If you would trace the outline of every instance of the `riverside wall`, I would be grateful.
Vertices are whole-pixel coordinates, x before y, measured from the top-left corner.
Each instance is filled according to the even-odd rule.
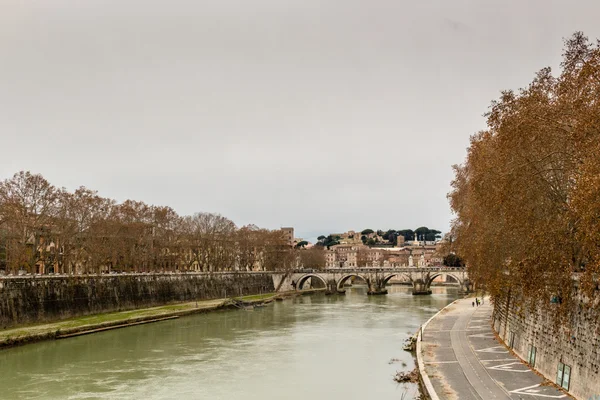
[[[533,367],[552,382],[556,382],[559,362],[571,367],[570,382],[568,393],[578,399],[586,400],[600,398],[600,304],[596,301],[592,303],[588,301],[579,300],[571,316],[569,326],[555,326],[552,310],[552,305],[537,308],[533,311],[526,309],[519,309],[513,304],[494,304],[494,329],[509,347],[520,357],[525,361],[529,361],[529,353],[531,346],[535,347],[535,361]]]
[[[170,303],[221,298],[274,292],[274,284],[271,274],[265,273],[231,273],[142,274],[91,275],[79,276],[36,276],[4,277],[0,279],[0,329],[26,324],[44,322],[105,312],[120,311],[162,305]]]

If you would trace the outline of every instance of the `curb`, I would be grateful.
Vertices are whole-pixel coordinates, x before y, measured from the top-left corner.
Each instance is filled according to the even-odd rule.
[[[79,336],[85,335],[93,333],[122,328],[132,326],[150,323],[180,318],[176,315],[161,318],[157,318],[145,320],[134,322],[126,322],[122,324],[114,325],[103,327],[94,328],[86,330],[63,334],[56,334],[55,339],[61,339]]]
[[[421,342],[422,340],[422,332],[425,330],[426,326],[444,310],[457,302],[463,299],[457,299],[443,308],[442,308],[421,326],[418,332],[417,337],[416,353],[417,357],[417,362],[420,376],[422,380],[425,393],[432,400],[440,400],[432,384],[430,379],[425,370],[425,367],[421,352],[422,352]]]

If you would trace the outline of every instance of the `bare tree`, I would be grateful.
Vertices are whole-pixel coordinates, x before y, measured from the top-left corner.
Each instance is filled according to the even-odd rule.
[[[296,250],[299,255],[301,265],[305,268],[321,270],[325,268],[326,261],[325,256],[325,251],[322,246],[314,246],[308,249],[300,249]]]
[[[6,231],[6,243],[7,251],[10,255],[8,262],[14,273],[23,266],[30,272],[36,272],[36,266],[43,254],[40,245],[48,237],[56,210],[59,191],[40,175],[21,171],[10,179],[0,182],[0,203],[2,210],[0,214]],[[43,265],[41,270],[38,272],[43,272]]]
[[[72,193],[64,189],[57,190],[41,176],[21,171],[10,179],[0,182],[0,267],[16,273],[23,268],[30,272],[99,273],[114,271],[138,272],[176,270],[180,271],[279,270],[291,270],[301,263],[300,254],[291,247],[281,231],[272,231],[252,226],[237,228],[231,220],[218,214],[202,213],[181,217],[170,207],[152,206],[140,201],[127,200],[119,204],[111,199],[100,197],[96,192],[81,186]],[[321,252],[314,250],[304,253],[304,263],[319,267],[322,263]]]

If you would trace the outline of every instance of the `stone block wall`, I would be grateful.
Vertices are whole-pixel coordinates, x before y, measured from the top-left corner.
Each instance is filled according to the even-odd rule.
[[[196,274],[133,274],[70,276],[44,276],[4,277],[0,279],[0,329],[18,325],[62,319],[98,313],[125,310],[163,305],[167,303],[220,298],[274,292],[272,275],[264,273],[198,273]]]
[[[568,392],[576,398],[586,400],[600,396],[600,306],[597,301],[593,304],[585,303],[580,300],[571,318],[569,326],[555,327],[552,314],[552,303],[548,307],[538,308],[533,312],[526,309],[517,310],[515,306],[509,303],[508,312],[505,304],[494,304],[494,328],[507,345],[511,346],[511,336],[513,351],[527,362],[530,346],[535,346],[536,352],[534,368],[552,382],[556,382],[559,362],[571,367],[570,383]]]

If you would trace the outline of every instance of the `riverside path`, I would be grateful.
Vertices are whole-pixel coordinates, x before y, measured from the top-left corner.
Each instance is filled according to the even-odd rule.
[[[435,392],[431,394],[433,399],[470,400],[540,399],[567,399],[571,397],[551,386],[543,384],[544,380],[533,371],[517,357],[509,352],[504,345],[497,340],[490,324],[492,308],[487,298],[484,304],[477,307],[472,306],[473,298],[458,300],[443,310],[432,319],[423,330],[421,346],[421,358],[424,365],[423,373],[427,375]]]

